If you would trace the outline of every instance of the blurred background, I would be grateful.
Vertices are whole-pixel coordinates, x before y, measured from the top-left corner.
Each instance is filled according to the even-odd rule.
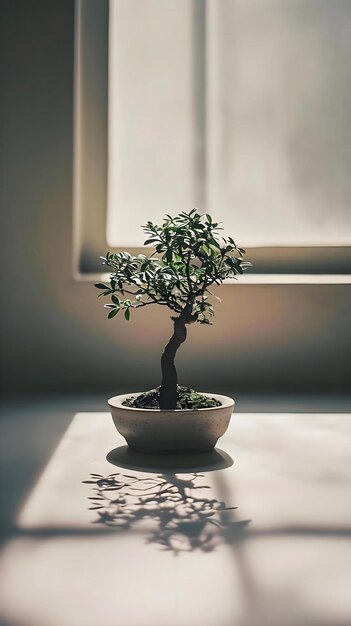
[[[172,328],[166,310],[138,312],[129,324],[118,318],[108,322],[92,283],[99,271],[99,255],[114,246],[141,245],[139,225],[162,214],[197,206],[216,214],[243,246],[248,245],[248,258],[256,263],[249,279],[221,288],[213,327],[192,327],[178,357],[180,382],[197,388],[236,394],[348,394],[350,363],[350,242],[351,142],[348,116],[351,94],[349,55],[351,46],[349,2],[298,1],[274,2],[179,2],[168,8],[156,0],[138,3],[137,13],[129,2],[112,2],[110,25],[110,65],[108,69],[108,3],[104,0],[84,0],[75,7],[73,0],[2,1],[2,118],[3,122],[1,264],[3,289],[1,315],[3,394],[111,392],[149,388],[159,383],[159,356]]]

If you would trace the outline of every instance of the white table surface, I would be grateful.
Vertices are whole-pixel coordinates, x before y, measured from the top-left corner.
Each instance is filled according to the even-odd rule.
[[[153,460],[149,457],[129,454],[108,413],[81,413],[76,415],[27,501],[18,519],[18,534],[5,545],[0,556],[0,623],[13,626],[344,626],[351,624],[351,414],[234,414],[228,431],[218,444],[222,453],[203,458],[198,468],[194,456],[182,459],[175,468],[173,458]]]

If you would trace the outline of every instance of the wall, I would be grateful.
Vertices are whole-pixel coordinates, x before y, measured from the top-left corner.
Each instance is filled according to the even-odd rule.
[[[167,310],[136,312],[130,325],[122,320],[107,321],[91,282],[74,282],[72,275],[72,143],[73,121],[73,42],[74,8],[72,0],[9,0],[2,2],[3,24],[2,48],[3,131],[1,261],[2,282],[1,341],[2,389],[8,393],[15,391],[72,391],[127,390],[147,388],[159,383],[159,355],[171,331]],[[351,287],[342,285],[224,285],[220,291],[222,303],[217,305],[214,327],[190,327],[188,340],[179,353],[180,382],[213,391],[258,392],[265,390],[276,392],[346,392],[351,368],[350,333]]]

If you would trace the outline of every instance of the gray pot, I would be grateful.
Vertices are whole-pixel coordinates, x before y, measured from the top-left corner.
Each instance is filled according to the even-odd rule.
[[[136,451],[152,453],[193,451],[204,452],[213,449],[219,437],[223,435],[227,429],[234,406],[234,400],[226,396],[214,394],[203,394],[221,401],[221,406],[191,410],[178,409],[174,410],[144,409],[127,407],[122,404],[128,397],[138,395],[142,392],[115,396],[108,401],[113,421],[118,431],[126,440],[129,446]]]

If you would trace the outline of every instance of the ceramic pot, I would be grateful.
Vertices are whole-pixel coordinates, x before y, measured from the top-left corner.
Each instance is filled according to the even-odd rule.
[[[192,451],[196,452],[207,451],[213,449],[217,441],[227,430],[234,406],[234,400],[226,396],[214,394],[203,394],[221,401],[221,406],[191,410],[180,409],[172,410],[148,409],[133,408],[123,405],[124,400],[132,396],[138,396],[140,392],[112,397],[108,402],[113,421],[118,431],[126,440],[131,449],[138,451],[151,453],[178,452]]]

